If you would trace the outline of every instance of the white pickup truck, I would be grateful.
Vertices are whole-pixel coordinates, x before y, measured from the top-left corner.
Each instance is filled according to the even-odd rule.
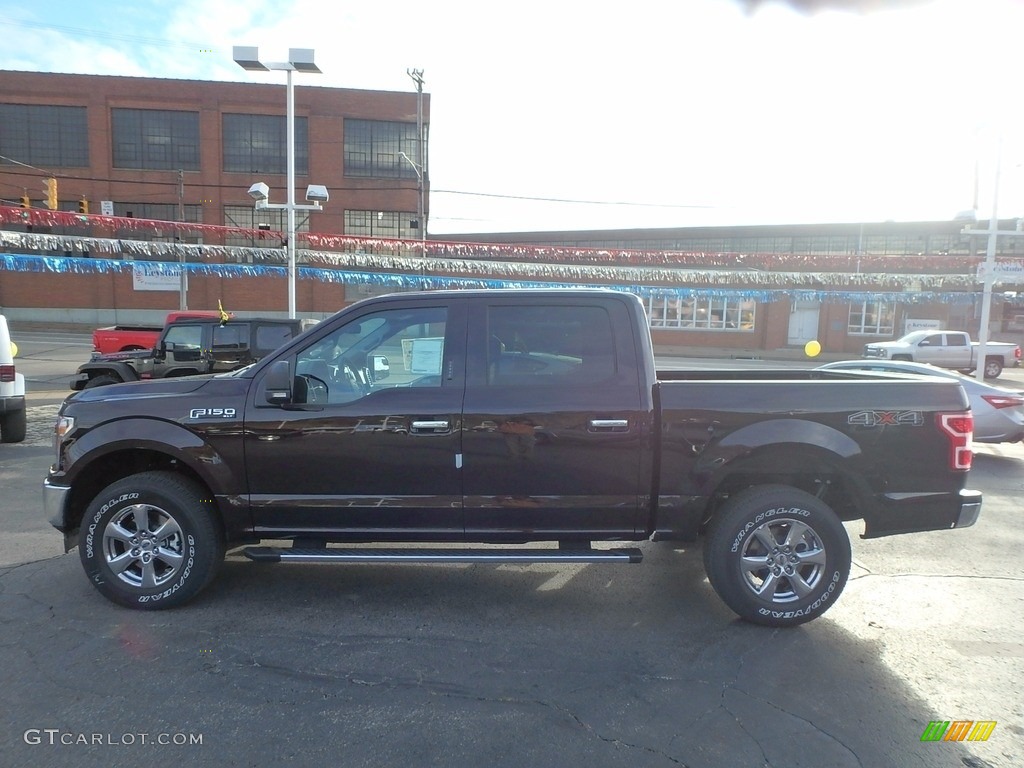
[[[966,332],[942,330],[918,330],[910,333],[895,341],[870,343],[865,345],[862,357],[914,361],[962,371],[972,371],[977,368],[979,353],[979,343],[972,341]],[[989,341],[986,345],[984,368],[984,377],[990,379],[998,378],[1004,368],[1020,366],[1021,350],[1019,344]]]

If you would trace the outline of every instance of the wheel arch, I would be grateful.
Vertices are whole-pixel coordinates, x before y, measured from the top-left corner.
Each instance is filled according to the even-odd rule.
[[[210,447],[189,431],[172,424],[141,419],[127,419],[115,423],[117,429],[102,427],[92,430],[72,444],[68,450],[74,458],[65,481],[71,486],[65,516],[65,534],[73,535],[80,524],[86,508],[95,496],[113,482],[138,473],[149,471],[167,471],[187,477],[209,494],[218,517],[217,524],[227,536],[230,528],[223,504],[224,495],[215,489],[231,489],[230,477],[222,457],[211,453]],[[133,431],[137,434],[143,432],[149,436],[145,439],[129,436]],[[229,493],[240,494],[242,489],[232,489]]]
[[[873,498],[866,469],[867,461],[859,445],[849,436],[827,425],[799,419],[773,419],[746,426],[705,447],[688,473],[677,472],[669,463],[662,467],[658,511],[652,527],[656,539],[693,540],[702,532],[721,504],[730,496],[755,485],[782,484],[791,486],[824,499],[844,521],[863,518],[872,512]]]

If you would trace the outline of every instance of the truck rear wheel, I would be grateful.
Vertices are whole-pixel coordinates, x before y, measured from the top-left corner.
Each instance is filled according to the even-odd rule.
[[[711,585],[726,604],[742,618],[754,623],[777,627],[795,626],[820,616],[834,603],[844,588],[851,566],[851,554],[849,538],[840,520],[823,501],[801,490],[784,485],[763,485],[742,491],[729,499],[714,519],[704,545],[704,565]]]
[[[985,379],[995,379],[999,377],[1003,370],[1003,363],[999,358],[993,357],[986,358],[983,374]]]
[[[0,442],[5,443],[15,443],[24,441],[27,430],[27,413],[23,408],[22,410],[12,411],[0,416]]]
[[[122,479],[105,488],[88,506],[79,533],[80,558],[89,580],[105,597],[122,606],[144,610],[174,607],[191,599],[211,581],[223,560],[225,545],[211,500],[194,482],[169,472],[144,472]]]

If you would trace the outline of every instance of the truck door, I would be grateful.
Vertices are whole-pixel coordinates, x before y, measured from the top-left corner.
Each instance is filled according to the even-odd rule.
[[[463,430],[463,476],[467,539],[493,541],[632,536],[639,526],[639,484],[643,437],[638,370],[624,363],[623,351],[633,351],[632,318],[620,302],[532,298],[498,297],[474,304],[470,311],[469,356]]]
[[[930,333],[917,342],[917,348],[914,354],[914,359],[919,362],[942,366],[944,366],[946,354],[944,346],[944,333]]]
[[[158,343],[153,362],[153,378],[161,378],[174,375],[178,371],[197,372],[205,367],[204,352],[211,344],[209,325],[200,323],[182,323],[169,326]]]
[[[266,537],[296,535],[311,531],[334,540],[407,540],[462,537],[463,531],[462,496],[458,462],[461,451],[460,423],[464,388],[465,310],[462,302],[405,301],[376,303],[341,325],[323,329],[286,357],[294,374],[292,403],[285,406],[267,404],[265,386],[257,377],[247,407],[244,438],[248,484],[256,531]]]
[[[945,350],[944,354],[945,360],[942,365],[951,368],[966,369],[972,366],[972,347],[968,335],[963,333],[945,333]]]

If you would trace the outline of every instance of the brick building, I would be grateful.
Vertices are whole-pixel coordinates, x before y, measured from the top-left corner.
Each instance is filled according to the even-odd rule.
[[[255,210],[246,190],[256,181],[264,181],[271,189],[271,202],[286,201],[285,85],[0,71],[0,202],[17,206],[25,195],[36,208],[44,206],[47,175],[55,176],[60,210],[78,211],[81,200],[87,201],[90,213],[99,213],[101,201],[112,201],[114,215],[148,219],[179,220],[257,229],[260,224],[283,230],[284,211]],[[332,198],[321,213],[299,214],[297,230],[391,237],[417,237],[418,174],[408,158],[427,160],[426,140],[419,155],[416,94],[295,85],[297,198],[302,201],[307,184],[326,185]],[[424,125],[429,124],[429,95],[423,95]],[[245,236],[235,235],[229,244],[245,245]]]

